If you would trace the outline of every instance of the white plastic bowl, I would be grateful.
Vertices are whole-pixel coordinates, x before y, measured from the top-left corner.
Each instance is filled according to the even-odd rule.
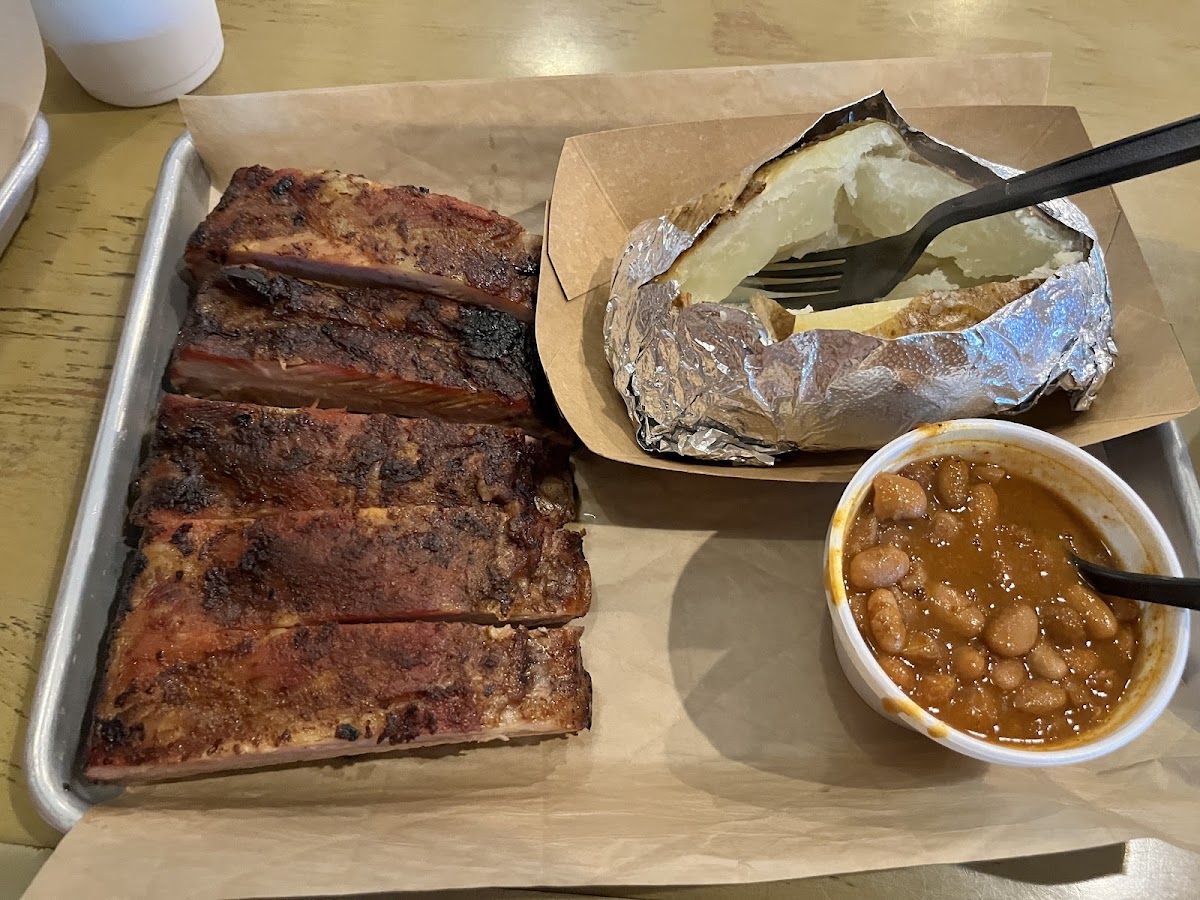
[[[937,456],[956,455],[978,462],[991,462],[1055,490],[1081,512],[1100,533],[1122,569],[1169,575],[1182,575],[1179,561],[1162,527],[1140,497],[1104,464],[1067,442],[1029,426],[998,420],[969,419],[921,427],[896,439],[871,456],[850,481],[835,512],[826,541],[826,589],[838,659],[853,688],[876,712],[971,758],[1014,766],[1067,765],[1095,759],[1126,745],[1147,729],[1166,707],[1180,681],[1189,645],[1188,611],[1143,603],[1142,644],[1129,685],[1110,719],[1074,739],[1054,744],[1049,749],[986,741],[951,727],[907,697],[879,666],[855,622],[846,597],[843,575],[843,545],[846,531],[869,493],[876,474],[897,471],[908,463]]]

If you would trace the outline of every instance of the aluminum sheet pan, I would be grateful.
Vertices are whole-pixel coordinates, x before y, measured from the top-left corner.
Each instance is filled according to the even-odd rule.
[[[44,115],[39,113],[35,119],[16,164],[0,184],[0,254],[6,248],[30,206],[34,195],[36,178],[48,154],[50,143],[49,125]]]
[[[26,745],[26,776],[35,805],[48,823],[65,833],[94,804],[117,794],[119,789],[94,785],[80,778],[79,756],[81,732],[87,719],[99,650],[107,627],[127,549],[124,540],[127,491],[155,417],[163,373],[185,311],[188,290],[180,276],[182,252],[189,234],[208,211],[211,183],[188,134],[182,135],[168,152],[160,175],[110,385],[46,641]],[[1125,478],[1153,509],[1173,541],[1187,574],[1200,574],[1200,489],[1180,430],[1172,422],[1089,449]],[[834,503],[820,485],[808,485],[816,499],[804,514],[832,516]]]

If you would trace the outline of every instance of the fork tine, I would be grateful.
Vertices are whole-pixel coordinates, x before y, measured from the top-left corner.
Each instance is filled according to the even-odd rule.
[[[796,296],[803,296],[812,294],[835,293],[839,290],[842,281],[841,277],[828,279],[807,281],[785,280],[774,282],[763,286],[768,293]]]
[[[795,264],[790,261],[770,264],[762,269],[757,275],[751,276],[748,280],[760,280],[771,277],[808,278],[838,276],[843,273],[843,267],[839,265],[821,266],[804,266]]]
[[[819,251],[810,252],[797,260],[797,262],[806,263],[845,261],[848,259],[848,253],[857,248],[853,247],[842,247]]]

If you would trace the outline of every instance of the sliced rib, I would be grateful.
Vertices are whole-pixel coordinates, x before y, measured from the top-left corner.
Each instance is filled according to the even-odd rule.
[[[452,623],[397,623],[304,627],[257,632],[206,630],[169,634],[119,630],[95,710],[86,758],[86,776],[99,781],[144,781],[411,747],[579,732],[590,725],[590,680],[581,662],[578,627],[538,630]]]
[[[519,425],[535,430],[544,429],[535,413],[531,347],[522,337],[510,343],[507,353],[478,356],[464,343],[351,324],[301,314],[278,317],[263,305],[249,304],[218,282],[200,288],[179,337],[169,375],[172,384],[183,392],[214,399],[237,400],[284,406],[318,406],[410,416],[433,416],[453,421]]]
[[[130,519],[137,525],[163,515],[196,518],[256,517],[288,510],[377,507],[419,504],[454,506],[495,503],[520,511],[533,509],[567,522],[575,516],[574,491],[565,447],[526,436],[519,429],[317,409],[293,409],[206,400],[171,394],[164,396],[149,453],[137,483]]]
[[[416,620],[456,620],[483,623],[562,624],[587,612],[592,588],[581,536],[537,515],[513,515],[495,506],[449,508],[410,506],[387,509],[337,510],[285,513],[260,519],[164,521],[148,528],[141,545],[128,595],[129,618],[151,622],[165,634],[204,623],[219,628],[250,629],[320,624]]]
[[[339,287],[272,272],[256,266],[230,266],[221,270],[208,289],[268,311],[273,318],[307,317],[357,326],[403,332],[460,344],[468,355],[484,359],[531,359],[531,325],[498,310],[444,299],[432,294],[394,288],[362,287]]]
[[[338,284],[393,286],[431,292],[448,298],[496,308],[527,321],[532,321],[541,241],[510,218],[457,199],[412,186],[389,186],[333,171],[272,170],[257,165],[237,170],[219,203],[190,238],[185,260],[200,281],[227,264],[249,263],[304,278]]]

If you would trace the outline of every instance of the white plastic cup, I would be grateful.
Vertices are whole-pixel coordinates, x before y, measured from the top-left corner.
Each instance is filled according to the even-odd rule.
[[[64,63],[69,72],[89,94],[104,102],[125,107],[149,106],[167,102],[195,89],[213,73],[223,54],[224,44],[215,0],[33,0],[33,7],[43,37]]]
[[[825,548],[825,583],[837,658],[851,686],[874,711],[959,753],[986,762],[1018,766],[1058,766],[1093,760],[1123,747],[1144,732],[1165,709],[1180,682],[1188,652],[1190,632],[1188,610],[1142,603],[1142,642],[1131,680],[1109,719],[1072,740],[1040,747],[993,743],[951,727],[907,697],[880,667],[851,614],[843,580],[843,548],[847,531],[878,473],[894,473],[911,462],[949,454],[994,463],[1060,493],[1094,526],[1113,553],[1117,565],[1129,570],[1176,576],[1183,575],[1178,558],[1164,530],[1142,499],[1108,467],[1086,452],[1057,437],[1028,426],[1002,420],[968,419],[921,427],[886,444],[863,464],[846,488],[832,519]]]

